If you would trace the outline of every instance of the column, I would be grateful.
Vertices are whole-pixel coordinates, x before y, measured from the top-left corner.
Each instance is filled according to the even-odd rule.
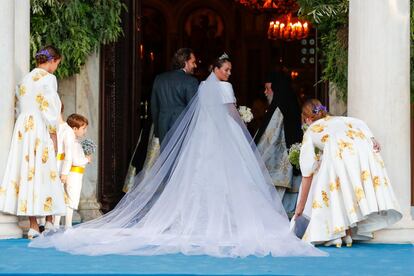
[[[0,71],[0,82],[2,89],[2,93],[0,103],[0,132],[2,136],[2,143],[0,143],[0,181],[2,181],[7,161],[9,149],[14,123],[14,101],[15,73],[14,69],[15,45],[14,37],[15,32],[14,28],[15,24],[15,0],[5,0],[1,2],[0,17],[0,58],[1,62]],[[0,213],[0,239],[11,238],[18,238],[22,236],[22,231],[17,225],[18,222],[17,217]]]
[[[349,21],[348,115],[362,119],[368,124],[382,146],[382,155],[385,161],[390,179],[404,215],[401,221],[387,229],[375,233],[374,242],[414,242],[414,225],[410,212],[411,207],[410,200],[411,189],[410,176],[410,38],[410,0],[391,1],[387,0],[350,0]]]
[[[79,74],[76,75],[76,90],[75,94],[76,112],[87,117],[89,121],[88,132],[86,136],[94,141],[99,146],[99,83],[100,65],[99,52],[91,55]],[[103,215],[100,211],[100,205],[97,198],[98,194],[98,181],[99,161],[98,150],[93,156],[92,163],[87,165],[85,174],[83,180],[83,184],[80,202],[78,211],[81,217],[82,221],[87,221]]]

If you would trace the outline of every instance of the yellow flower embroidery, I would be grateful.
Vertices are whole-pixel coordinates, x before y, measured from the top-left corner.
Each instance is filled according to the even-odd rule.
[[[320,124],[316,124],[312,126],[311,129],[313,132],[320,133],[324,131],[325,126],[324,126]]]
[[[362,131],[357,131],[359,132],[355,132],[355,136],[361,139],[365,139],[365,137],[366,137]]]
[[[322,208],[322,205],[315,200],[312,202],[312,207],[313,209]]]
[[[49,212],[52,211],[52,204],[53,202],[52,197],[47,197],[44,203],[44,210],[45,212]]]
[[[18,134],[18,141],[22,141],[23,137],[23,135],[19,129]]]
[[[56,134],[56,127],[55,127],[51,125],[49,125],[48,128],[49,133],[52,134]]]
[[[43,102],[44,98],[44,97],[42,93],[38,93],[36,96],[36,101],[39,105],[40,104]]]
[[[332,192],[336,190],[339,190],[340,186],[340,181],[339,177],[337,177],[335,183],[331,182],[330,185],[330,191]]]
[[[348,128],[353,128],[352,124],[350,123],[347,124]]]
[[[341,139],[338,143],[339,148],[343,150],[343,149],[347,149],[352,150],[353,148],[353,144],[349,142],[346,142],[342,140]]]
[[[41,79],[43,77],[47,75],[49,73],[42,71],[38,71],[40,72],[36,72],[32,78],[33,81],[37,81]]]
[[[47,100],[43,100],[41,104],[39,105],[39,109],[42,111],[46,111],[48,108],[49,104]]]
[[[347,149],[351,152],[353,152],[353,144],[349,142],[346,142],[342,140],[341,139],[338,143],[339,150],[338,151],[338,155],[341,160],[343,157],[342,155],[344,150]]]
[[[25,158],[26,162],[29,162],[29,155],[26,155]]]
[[[354,138],[356,135],[356,131],[355,131],[351,129],[350,129],[346,132],[346,136],[350,138],[350,139],[354,139]]]
[[[12,181],[12,186],[14,187],[16,195],[20,194],[19,193],[19,190],[20,186],[18,182],[16,181]]]
[[[343,232],[344,231],[344,227],[334,227],[334,234],[339,234]]]
[[[0,195],[1,195],[5,194],[6,190],[6,188],[4,187],[0,187]]]
[[[21,199],[19,208],[20,212],[26,213],[27,211],[27,200],[22,200]]]
[[[28,116],[30,117],[26,120],[25,125],[25,132],[27,132],[34,129],[34,121],[33,116]]]
[[[326,143],[328,141],[329,137],[329,136],[330,135],[326,134],[321,138],[321,142],[324,143]]]
[[[26,87],[24,85],[20,85],[19,88],[19,96],[24,96],[26,92]]]
[[[378,176],[374,176],[372,179],[374,188],[377,189],[380,185],[380,178]]]
[[[45,164],[48,160],[49,156],[48,149],[47,147],[45,148],[44,148],[42,156],[42,163]]]
[[[329,198],[326,192],[322,190],[322,198],[327,208],[328,206],[329,208]]]
[[[32,181],[35,171],[34,168],[30,168],[28,174],[28,181]]]
[[[388,180],[385,176],[384,178],[384,185],[387,186],[388,186]]]
[[[363,190],[362,187],[359,187],[355,188],[355,194],[358,202],[360,202],[364,197],[365,199],[365,195]]]
[[[49,104],[47,100],[45,98],[41,92],[36,95],[36,101],[39,105],[40,112],[41,111],[46,111],[48,108]]]
[[[38,138],[35,139],[34,151],[34,155],[36,155],[37,150],[40,143],[40,139]]]
[[[361,181],[363,181],[363,182],[367,180],[370,175],[368,171],[364,170],[361,172]]]
[[[57,175],[56,171],[51,171],[50,174],[50,178],[53,182],[54,180],[55,182]]]

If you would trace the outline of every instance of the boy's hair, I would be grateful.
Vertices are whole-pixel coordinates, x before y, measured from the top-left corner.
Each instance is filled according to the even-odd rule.
[[[75,113],[68,116],[67,121],[68,125],[72,128],[79,128],[86,125],[87,127],[88,123],[88,119],[85,117],[79,114],[78,114]]]

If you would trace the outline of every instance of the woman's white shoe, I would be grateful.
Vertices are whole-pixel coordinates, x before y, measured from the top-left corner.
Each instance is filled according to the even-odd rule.
[[[342,245],[342,239],[340,238],[336,238],[338,239],[331,240],[325,243],[324,246],[330,246],[334,245],[338,248],[340,248]]]
[[[342,240],[346,245],[348,247],[352,247],[353,240],[352,239],[350,235],[346,235],[346,236],[342,238]]]
[[[45,224],[45,230],[46,232],[52,230],[56,229],[55,228],[55,226],[49,221],[48,220]]]
[[[39,236],[40,234],[39,232],[32,228],[30,228],[27,235],[29,237],[27,238],[31,240]]]

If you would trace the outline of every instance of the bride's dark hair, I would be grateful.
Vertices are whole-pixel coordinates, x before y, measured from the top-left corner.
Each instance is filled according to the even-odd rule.
[[[231,62],[229,56],[225,53],[221,55],[221,56],[214,60],[210,67],[210,71],[212,72],[215,68],[221,68],[225,62]]]

